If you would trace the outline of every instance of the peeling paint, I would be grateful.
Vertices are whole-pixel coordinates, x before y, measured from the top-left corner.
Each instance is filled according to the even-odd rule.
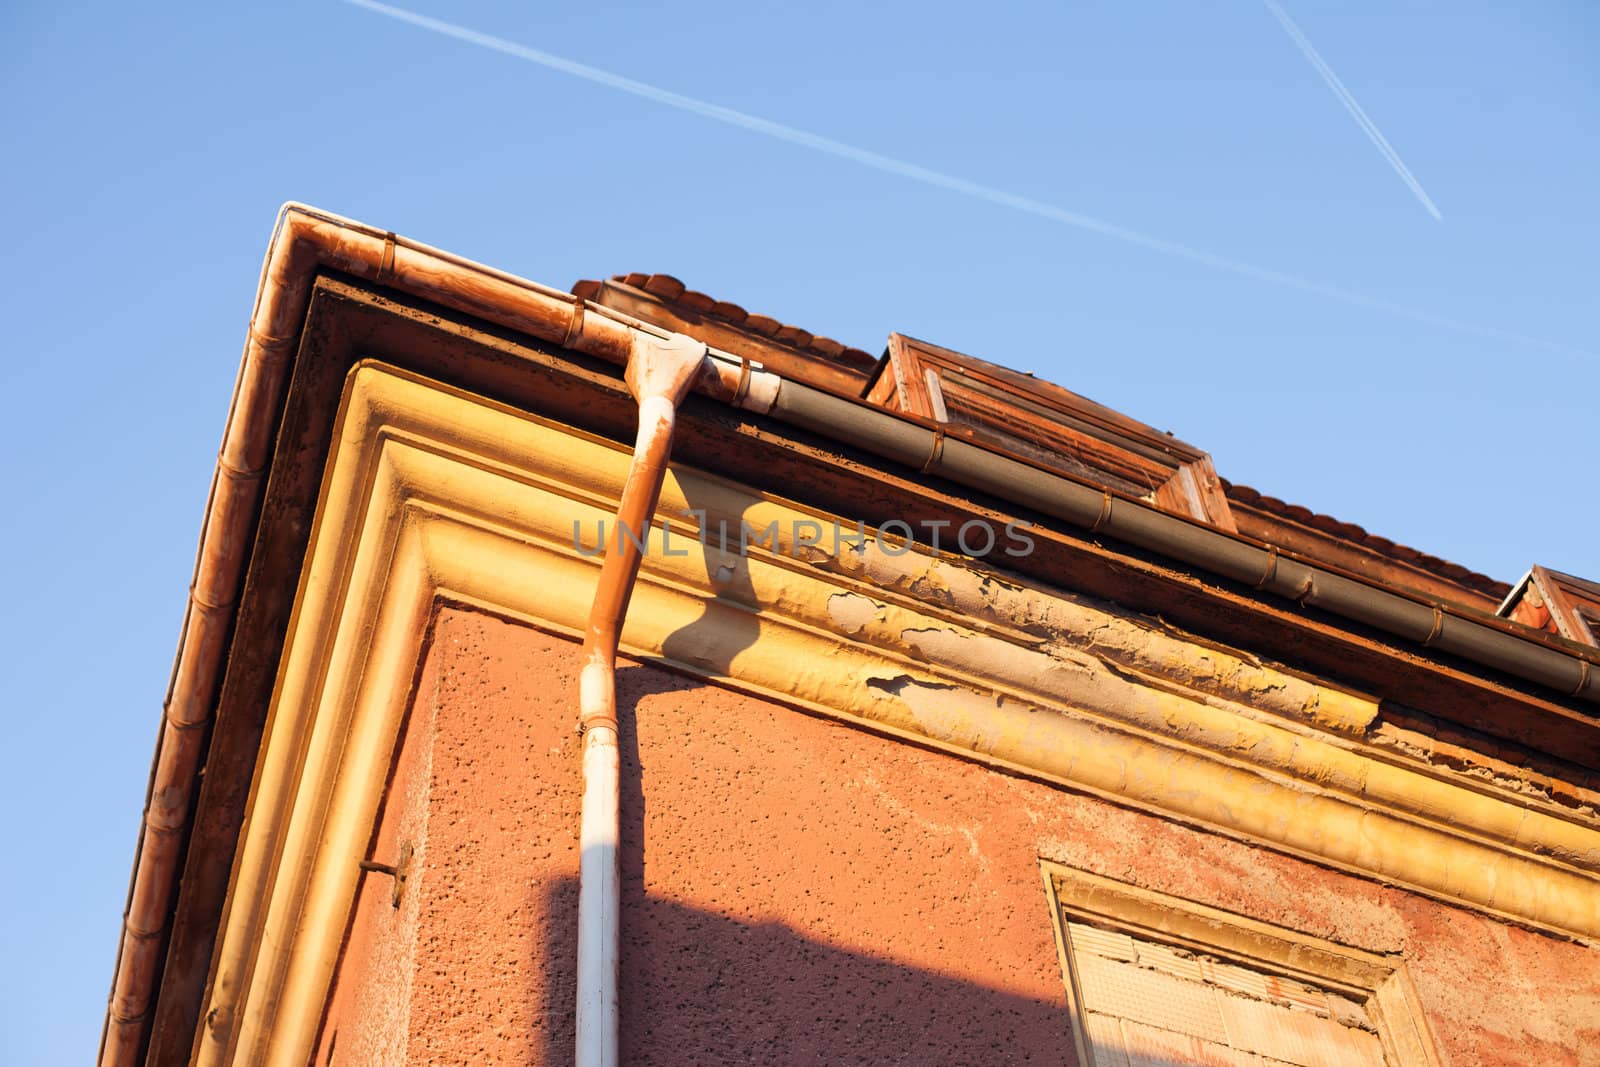
[[[884,605],[857,593],[835,593],[828,598],[828,613],[835,626],[845,633],[851,635],[858,633],[871,621],[879,615]]]
[[[1578,779],[1577,769],[1547,764],[1538,768],[1526,764],[1531,754],[1516,754],[1524,763],[1515,763],[1390,722],[1379,722],[1365,735],[1368,742],[1412,760],[1539,801],[1555,809],[1590,818],[1595,816],[1600,795],[1564,779]],[[1429,720],[1422,713],[1405,709],[1406,718],[1420,720],[1425,726]]]
[[[1360,735],[1379,713],[1376,700],[1332,688],[1265,665],[1247,651],[1225,650],[1164,623],[1060,591],[1031,588],[964,564],[912,554],[890,555],[869,542],[861,552],[829,560],[827,569],[959,614],[968,625],[992,625],[1011,645],[1044,648],[1056,656],[1088,655],[1146,676],[1220,696],[1237,704],[1347,735]]]

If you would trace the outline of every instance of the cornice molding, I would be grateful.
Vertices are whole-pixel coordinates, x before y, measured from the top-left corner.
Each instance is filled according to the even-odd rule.
[[[799,520],[829,526],[836,518],[688,468],[673,468],[658,508],[689,554],[666,555],[655,528],[622,639],[624,651],[754,694],[1566,936],[1600,938],[1600,830],[1593,820],[1445,770],[1401,763],[1359,740],[1378,712],[1372,700],[1257,665],[1053,591],[1013,583],[955,559],[908,553],[801,550],[787,534]],[[588,533],[614,513],[629,454],[618,444],[376,364],[360,364],[349,377],[254,778],[198,1034],[196,1062],[307,1062],[353,903],[359,872],[434,609],[442,601],[470,605],[565,635],[581,635],[600,562],[573,547],[573,521]],[[714,558],[694,544],[690,509],[762,529],[775,520],[784,534],[776,550]],[[1051,635],[1095,633],[1082,648]]]

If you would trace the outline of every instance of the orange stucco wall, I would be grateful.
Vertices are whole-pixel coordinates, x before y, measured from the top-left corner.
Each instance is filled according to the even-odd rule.
[[[634,1063],[1072,1063],[1069,1022],[1037,860],[1043,857],[1378,952],[1404,952],[1442,1053],[1450,1064],[1600,1064],[1600,971],[1594,952],[1473,913],[645,666],[627,664],[618,672],[623,734],[623,1062]],[[453,608],[440,613],[404,736],[372,855],[386,861],[408,840],[417,852],[399,908],[382,873],[366,876],[324,1024],[317,1063],[571,1063],[579,788],[575,645],[522,626]]]

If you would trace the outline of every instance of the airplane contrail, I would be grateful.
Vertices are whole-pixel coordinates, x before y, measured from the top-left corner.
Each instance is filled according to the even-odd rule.
[[[654,102],[843,159],[873,169],[1105,236],[1217,270],[1320,296],[1467,335],[1592,358],[1595,354],[1578,347],[1455,319],[1303,277],[1221,256],[1027,197],[897,159],[753,115],[674,92],[534,48],[374,0],[344,0],[350,4],[452,38],[498,52]]]
[[[1374,123],[1279,3],[1275,0],[1263,0],[1266,6],[1391,167],[1435,220],[1442,221],[1441,213],[1418,181]]]

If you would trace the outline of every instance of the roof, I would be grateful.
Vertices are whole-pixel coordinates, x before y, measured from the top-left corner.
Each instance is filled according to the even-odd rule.
[[[1260,511],[1336,539],[1386,559],[1437,577],[1497,601],[1505,596],[1511,588],[1509,584],[1466,567],[1369,532],[1362,527],[1262,493],[1251,487],[1232,483],[1224,479],[1223,488],[1231,503]]]
[[[752,314],[739,305],[692,290],[672,275],[634,272],[603,281],[581,280],[571,288],[575,296],[679,332],[688,332],[716,347],[743,355],[783,375],[841,396],[859,397],[878,361],[865,351],[762,314]]]
[[[1442,599],[1492,613],[1512,587],[1506,582],[1370,532],[1361,527],[1217,477],[1208,453],[1052,383],[1002,366],[894,333],[882,358],[690,288],[672,274],[634,272],[574,284],[574,295],[661,326],[701,334],[708,342],[813,386],[951,424],[952,431],[1048,467],[1095,478],[1119,490],[1128,490],[1127,478],[1152,476],[1117,462],[1082,463],[1086,441],[1082,421],[1093,423],[1089,433],[1113,448],[1133,437],[1174,455],[1173,470],[1194,463],[1193,490],[1180,494],[1168,483],[1151,494],[1156,503],[1207,522]],[[977,411],[962,396],[962,385],[948,377],[951,370],[979,376],[1007,392],[1006,415],[990,404]],[[944,376],[938,412],[923,383],[929,369]],[[1218,482],[1227,503],[1207,499],[1207,484]],[[1049,409],[1044,417],[1024,409],[1035,404]],[[910,370],[891,375],[902,361]]]

